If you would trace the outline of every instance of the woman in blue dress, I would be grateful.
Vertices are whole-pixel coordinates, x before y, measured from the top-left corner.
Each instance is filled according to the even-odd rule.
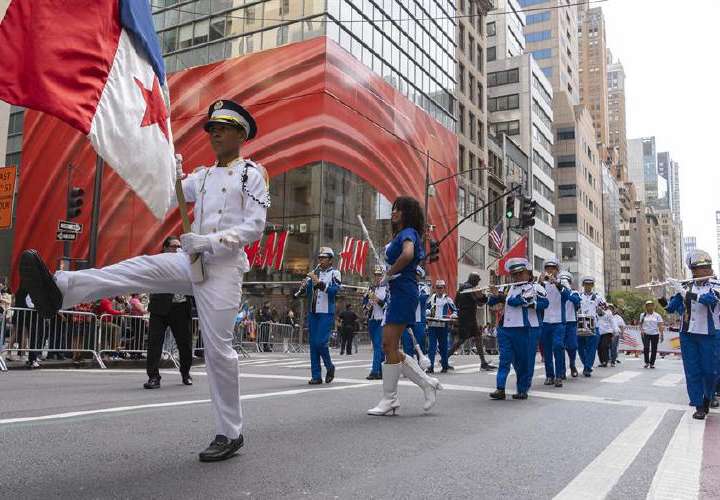
[[[398,381],[401,373],[423,390],[425,398],[424,408],[427,412],[436,402],[436,393],[441,387],[438,380],[427,375],[420,367],[414,357],[408,356],[400,350],[399,345],[402,334],[408,325],[414,324],[419,295],[416,277],[416,268],[425,255],[421,237],[425,224],[424,215],[417,200],[410,197],[398,197],[393,205],[391,219],[394,238],[386,247],[385,256],[388,267],[386,273],[389,286],[389,294],[383,330],[383,349],[385,356],[385,363],[383,367],[383,397],[375,407],[367,411],[371,415],[383,415],[394,414],[399,407],[398,392]]]

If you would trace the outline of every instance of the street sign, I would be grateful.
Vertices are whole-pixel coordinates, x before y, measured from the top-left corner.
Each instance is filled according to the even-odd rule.
[[[58,222],[58,226],[57,230],[61,232],[82,233],[83,225],[79,223],[67,221],[62,221],[62,220]]]
[[[7,167],[0,168],[0,229],[9,229],[12,225],[12,221],[13,201],[16,176],[16,166],[9,166]]]
[[[57,231],[56,236],[56,240],[59,241],[71,241],[76,240],[77,236],[77,233],[73,232],[69,232]]]

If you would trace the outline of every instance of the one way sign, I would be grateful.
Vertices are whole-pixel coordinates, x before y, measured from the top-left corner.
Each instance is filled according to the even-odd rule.
[[[77,233],[73,232],[69,232],[57,231],[56,236],[56,240],[59,241],[72,241],[76,240],[77,236]]]
[[[77,233],[81,233],[83,228],[82,224],[74,222],[59,220],[57,230],[59,231]]]

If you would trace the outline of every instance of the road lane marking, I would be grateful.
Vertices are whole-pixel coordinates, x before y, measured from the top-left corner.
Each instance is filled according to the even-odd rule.
[[[674,387],[680,383],[684,380],[684,375],[679,373],[672,373],[663,376],[652,383],[653,386],[664,387]]]
[[[531,398],[535,397],[545,399],[552,399],[564,401],[592,403],[610,405],[637,407],[641,408],[652,407],[683,411],[687,409],[686,405],[644,400],[624,400],[607,397],[599,397],[580,394],[575,394],[561,391],[557,392],[533,391],[529,392]],[[131,374],[135,375],[144,374],[146,370],[138,369],[43,369],[42,372],[69,372],[89,374]],[[239,378],[256,379],[307,381],[307,376],[251,373],[240,373]],[[441,382],[444,389],[454,391],[488,393],[493,392],[494,388],[453,384],[447,383],[449,379],[443,378]],[[336,377],[333,383],[376,385],[381,385],[383,381],[369,381],[360,379]],[[175,370],[160,370],[160,374],[178,374]],[[191,371],[191,375],[203,376],[207,374],[202,371]],[[411,382],[401,380],[399,384],[410,386],[415,385]]]
[[[210,403],[211,399],[201,399],[197,400],[192,400],[168,402],[106,408],[91,410],[87,410],[46,415],[0,419],[0,425],[50,420],[65,419],[84,416],[100,414],[110,414],[136,410],[182,406]],[[242,400],[249,400],[280,396],[289,396],[302,394],[310,392],[316,392],[316,393],[357,388],[369,386],[362,382],[361,384],[343,385],[321,388],[323,389],[309,388],[243,395],[239,398]]]
[[[706,421],[692,419],[692,409],[684,413],[670,441],[657,469],[647,496],[647,500],[693,500],[699,498],[700,484],[700,476],[703,454],[703,443]]]
[[[555,500],[573,500],[578,498],[589,499],[604,499],[614,487],[656,430],[668,410],[666,408],[651,407],[644,410],[642,414],[627,427],[555,497]]]
[[[606,383],[612,383],[619,384],[627,382],[638,376],[642,374],[642,372],[636,371],[632,371],[626,370],[610,376],[601,379],[601,382]]]

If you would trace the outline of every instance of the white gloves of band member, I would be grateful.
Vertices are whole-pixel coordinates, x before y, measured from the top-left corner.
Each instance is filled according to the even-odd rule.
[[[201,235],[194,233],[185,233],[180,236],[183,251],[186,253],[191,255],[199,253],[208,252],[212,253],[212,245],[209,236],[205,235]]]
[[[177,153],[175,154],[176,176],[176,180],[181,180],[185,177],[183,170],[183,158],[182,154]]]

